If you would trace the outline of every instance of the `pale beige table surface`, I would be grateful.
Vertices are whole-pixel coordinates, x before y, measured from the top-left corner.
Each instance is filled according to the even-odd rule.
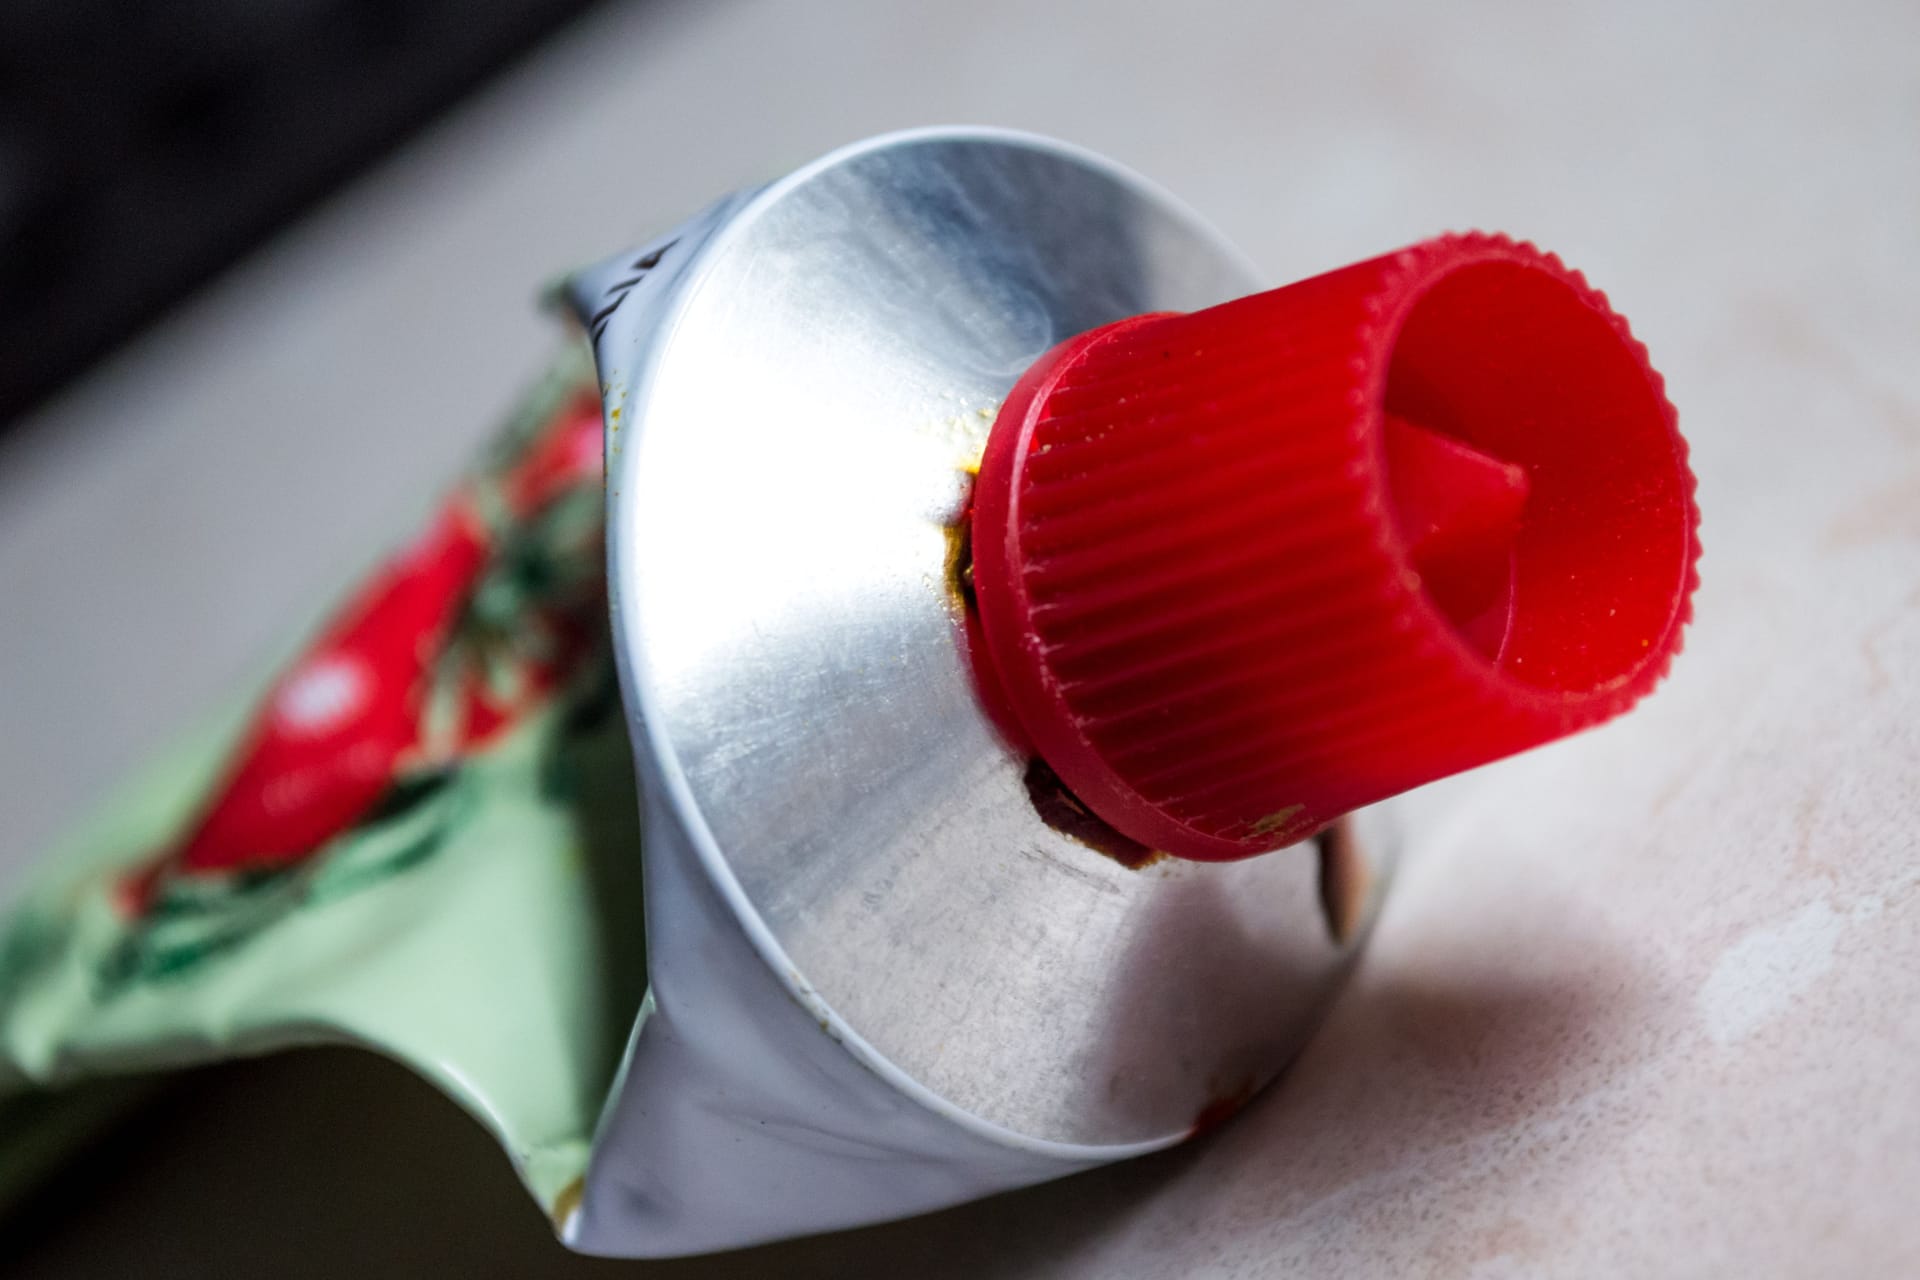
[[[251,676],[325,595],[403,528],[549,349],[530,297],[546,275],[663,227],[720,190],[886,127],[951,120],[1022,125],[1103,149],[1161,180],[1215,219],[1280,281],[1458,226],[1506,228],[1559,250],[1610,293],[1654,351],[1696,450],[1707,547],[1697,623],[1671,686],[1631,720],[1442,789],[1354,986],[1290,1078],[1197,1148],[899,1227],[656,1270],[669,1275],[1920,1275],[1920,267],[1920,4],[1043,5],[835,3],[644,6],[607,12],[306,222],[0,447],[0,891],[57,828],[219,694]],[[506,1184],[476,1134],[427,1123],[396,1158],[349,1095],[272,1138],[244,1072],[232,1106],[189,1105],[80,1182],[91,1202],[48,1218],[29,1251],[37,1274],[87,1274],[144,1257],[152,1274],[228,1274],[280,1273],[574,1274]],[[367,1074],[264,1067],[297,1095]]]

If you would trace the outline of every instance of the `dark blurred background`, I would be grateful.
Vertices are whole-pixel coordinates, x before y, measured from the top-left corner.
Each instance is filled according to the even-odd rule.
[[[359,171],[597,0],[9,0],[0,7],[0,431],[73,376],[315,201]]]

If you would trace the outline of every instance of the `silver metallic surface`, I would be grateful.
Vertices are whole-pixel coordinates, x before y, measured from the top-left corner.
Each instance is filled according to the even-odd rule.
[[[1322,919],[1314,853],[1304,847],[1229,866],[1164,861],[1132,871],[1041,822],[1022,782],[1028,762],[996,737],[973,692],[951,557],[975,462],[998,403],[1022,370],[1051,345],[1090,327],[1144,311],[1197,308],[1260,287],[1239,259],[1183,208],[1102,160],[1040,140],[979,131],[912,134],[852,148],[763,191],[695,253],[650,349],[606,388],[614,411],[615,600],[637,733],[693,842],[794,969],[785,979],[919,1085],[979,1119],[1033,1139],[1100,1146],[1175,1139],[1214,1101],[1237,1098],[1269,1079],[1296,1049],[1347,958]],[[1363,815],[1360,840],[1375,862],[1392,851]]]

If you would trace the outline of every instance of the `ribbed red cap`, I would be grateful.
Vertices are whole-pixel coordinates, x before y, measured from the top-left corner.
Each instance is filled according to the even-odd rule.
[[[1349,810],[1590,726],[1625,711],[1660,680],[1680,646],[1699,556],[1693,475],[1662,380],[1607,299],[1553,256],[1498,235],[1454,235],[1198,313],[1139,316],[1082,335],[1049,352],[1013,389],[991,433],[975,492],[972,536],[981,682],[1075,796],[1114,829],[1153,849],[1196,860],[1239,858],[1299,840]]]

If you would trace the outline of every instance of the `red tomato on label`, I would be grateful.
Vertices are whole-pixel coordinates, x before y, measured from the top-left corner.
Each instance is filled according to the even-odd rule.
[[[229,771],[179,845],[122,885],[129,909],[145,910],[163,877],[267,870],[296,864],[369,813],[401,772],[430,754],[452,758],[479,748],[553,693],[595,634],[591,619],[574,616],[600,600],[598,581],[558,602],[513,581],[516,562],[551,565],[554,554],[570,558],[576,585],[581,578],[579,537],[555,551],[538,520],[558,499],[600,480],[603,450],[599,402],[584,393],[565,404],[495,484],[508,526],[495,534],[482,522],[476,488],[457,493],[415,543],[366,582],[301,659],[274,684],[242,741]],[[451,721],[425,742],[429,697],[453,697]],[[505,594],[475,597],[482,582],[506,583]]]
[[[237,764],[171,862],[188,871],[259,869],[296,860],[354,821],[382,795],[403,755],[419,741],[425,676],[486,558],[487,536],[467,502],[455,500],[416,544],[368,583],[305,656],[275,684],[244,743]]]

